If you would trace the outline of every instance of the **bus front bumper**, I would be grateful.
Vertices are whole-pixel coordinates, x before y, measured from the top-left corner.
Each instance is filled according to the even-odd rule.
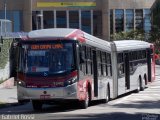
[[[77,83],[75,83],[66,87],[49,88],[26,88],[18,85],[17,88],[17,96],[18,100],[47,100],[62,99],[68,99],[73,100],[78,99],[77,94]]]

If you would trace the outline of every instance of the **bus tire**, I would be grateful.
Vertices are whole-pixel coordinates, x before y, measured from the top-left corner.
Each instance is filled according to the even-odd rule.
[[[110,92],[109,85],[106,90],[106,98],[101,101],[104,103],[108,103],[108,102],[110,99]]]
[[[141,80],[140,87],[140,91],[144,91],[144,89],[145,85],[144,87],[142,82]]]
[[[87,90],[86,95],[86,99],[81,101],[80,104],[81,109],[86,109],[89,105],[89,92]]]
[[[40,111],[42,108],[42,102],[37,100],[32,100],[32,105],[34,110],[36,111]]]
[[[139,80],[140,84],[140,91],[143,91],[144,89],[142,78],[140,76]]]
[[[149,84],[148,83],[148,79],[146,74],[144,75],[145,85]]]
[[[29,100],[18,100],[18,103],[21,105],[23,105],[29,102]]]
[[[140,81],[139,79],[137,83],[138,83],[137,87],[138,86],[135,92],[138,93],[139,93],[140,89]]]

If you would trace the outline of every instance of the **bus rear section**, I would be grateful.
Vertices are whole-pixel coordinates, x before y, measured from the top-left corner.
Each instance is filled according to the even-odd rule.
[[[117,91],[118,95],[121,95],[131,91],[134,91],[139,92],[140,90],[144,90],[145,87],[152,78],[153,73],[152,62],[155,60],[151,60],[152,56],[150,45],[152,44],[143,41],[133,40],[124,40],[122,41],[115,41],[115,43],[117,50],[117,57],[115,54],[115,59],[117,59],[117,70],[118,70],[117,74],[118,78],[117,80],[118,89]]]
[[[61,40],[60,42],[45,42],[47,41],[37,42],[37,43],[32,41],[28,42],[21,42],[19,46],[19,63],[17,76],[18,86],[18,93],[18,98],[19,102],[23,102],[27,100],[32,100],[33,106],[35,110],[41,109],[42,107],[43,102],[47,102],[48,103],[53,101],[64,101],[62,102],[69,100],[78,100],[77,93],[77,88],[78,74],[77,67],[75,51],[76,52],[75,44],[73,41],[69,40],[64,40],[66,41]]]

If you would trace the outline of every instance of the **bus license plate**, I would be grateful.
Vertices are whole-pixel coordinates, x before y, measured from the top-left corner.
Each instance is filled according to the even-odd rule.
[[[50,95],[40,95],[40,99],[49,99],[50,97]]]

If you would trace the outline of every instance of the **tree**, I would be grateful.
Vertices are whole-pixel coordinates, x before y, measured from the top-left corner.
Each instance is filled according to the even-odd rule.
[[[134,40],[132,39],[141,40],[145,40],[145,36],[144,32],[145,34],[144,30],[132,30],[128,32],[126,32],[122,31],[124,32],[115,33],[111,35],[111,40]]]
[[[156,26],[153,26],[151,31],[150,34],[150,42],[154,43],[156,51],[158,52],[156,53],[160,53],[160,28]]]

